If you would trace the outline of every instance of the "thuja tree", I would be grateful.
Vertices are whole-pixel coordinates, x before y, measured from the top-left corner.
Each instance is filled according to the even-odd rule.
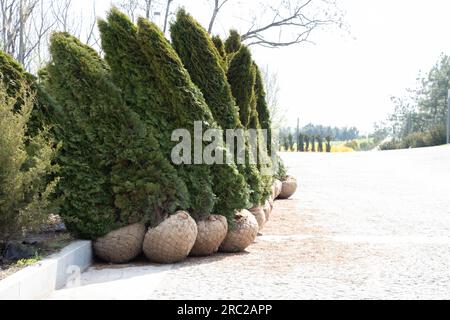
[[[44,222],[52,208],[51,196],[59,179],[48,180],[48,176],[53,175],[57,172],[58,168],[53,162],[56,150],[47,137],[47,131],[42,131],[30,138],[26,133],[30,115],[35,104],[33,91],[29,89],[26,83],[20,82],[21,89],[10,96],[11,90],[0,80],[0,257],[2,244],[18,236],[22,236],[22,232],[31,230]]]
[[[227,55],[225,50],[225,46],[220,36],[216,35],[212,37],[212,41],[219,54],[221,64],[224,68],[225,71],[227,68]]]
[[[177,20],[171,25],[171,33],[173,45],[184,65],[187,69],[193,81],[201,90],[207,103],[211,110],[215,119],[223,129],[243,129],[239,116],[238,110],[229,85],[225,71],[221,67],[220,56],[206,30],[188,14],[184,10],[180,10],[177,15]],[[251,193],[250,201],[254,204],[258,204],[262,200],[261,191],[261,177],[256,165],[250,164],[248,161],[246,164],[238,165],[239,172],[244,176]]]
[[[236,54],[231,61],[228,69],[227,76],[234,97],[239,108],[239,114],[242,125],[247,129],[251,127],[251,120],[254,119],[256,107],[255,87],[256,79],[256,71],[254,67],[250,51],[246,46],[242,46],[240,50]]]
[[[225,47],[225,52],[229,55],[236,53],[240,50],[241,46],[241,37],[239,33],[236,30],[232,29],[229,36],[226,40],[224,45]]]
[[[61,105],[66,116],[62,125],[64,140],[61,155],[59,159],[61,166],[61,182],[59,188],[63,198],[61,213],[68,228],[79,237],[93,239],[120,227],[139,222],[154,224],[162,220],[164,216],[186,207],[187,191],[185,184],[178,178],[175,170],[160,151],[158,142],[147,130],[137,114],[132,111],[124,102],[119,89],[113,84],[108,67],[95,51],[67,33],[57,33],[52,36],[50,49],[52,60],[47,69],[48,73],[47,86],[50,92]]]
[[[146,125],[147,129],[151,130],[160,143],[160,147],[165,157],[170,160],[172,151],[176,144],[171,140],[172,132],[177,129],[184,128],[185,122],[190,110],[174,105],[173,101],[170,101],[167,91],[176,90],[172,87],[164,87],[162,91],[157,85],[159,81],[155,67],[149,59],[144,55],[139,41],[137,28],[125,15],[114,7],[109,13],[106,21],[100,20],[99,26],[103,49],[105,53],[105,58],[111,68],[114,83],[120,87],[127,103],[140,117]],[[188,208],[193,215],[209,214],[212,210],[216,200],[212,187],[213,183],[209,166],[201,165],[177,165],[175,168],[180,178],[185,182],[190,194],[190,202]]]
[[[228,81],[231,85],[232,93],[238,106],[241,123],[247,129],[262,129],[259,120],[259,116],[257,111],[256,82],[256,69],[254,65],[250,51],[246,46],[241,46],[238,52],[234,54],[231,60],[227,74]],[[269,173],[270,169],[266,164],[270,164],[267,153],[267,149],[261,149],[263,138],[259,134],[258,139],[259,156],[258,167],[260,174],[257,188],[258,202],[253,202],[256,204],[263,202],[270,196],[270,191],[272,183],[272,179]]]
[[[24,103],[24,94],[33,95],[31,113],[26,128],[27,135],[34,136],[38,134],[38,131],[48,126],[53,126],[58,116],[60,116],[60,111],[57,106],[41,87],[34,76],[26,72],[21,65],[10,56],[0,50],[0,70],[1,78],[0,80],[3,84],[8,95],[12,97],[17,95],[15,110],[20,110]],[[55,126],[51,130],[53,134],[56,130]]]
[[[177,18],[170,28],[172,44],[188,72],[192,80],[200,89],[212,113],[214,118],[223,129],[234,129],[240,127],[239,114],[228,83],[225,71],[221,67],[220,58],[220,54],[215,47],[211,38],[205,29],[187,13],[181,9],[177,14]]]
[[[220,129],[215,120],[200,90],[192,81],[179,56],[156,25],[144,19],[140,19],[138,36],[142,51],[152,67],[149,71],[155,74],[157,81],[153,84],[162,94],[166,94],[169,103],[177,116],[178,127],[188,129],[192,134],[194,121],[201,121],[204,129]],[[236,166],[228,164],[214,164],[210,167],[213,180],[213,190],[218,199],[214,210],[216,214],[221,214],[231,219],[234,217],[235,212],[248,206],[248,193],[244,178],[238,171]],[[223,142],[217,145],[218,149],[225,154],[225,148]]]
[[[256,109],[258,117],[259,123],[262,129],[267,130],[267,144],[269,153],[271,152],[272,132],[272,126],[270,117],[270,113],[267,101],[263,78],[258,66],[254,63],[256,79],[255,77],[255,85],[256,105]]]

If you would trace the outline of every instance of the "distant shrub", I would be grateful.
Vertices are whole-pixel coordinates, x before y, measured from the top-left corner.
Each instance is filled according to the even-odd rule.
[[[343,146],[350,148],[354,150],[358,150],[359,148],[358,142],[355,140],[351,140],[353,141],[349,141]]]
[[[441,124],[434,127],[429,131],[424,140],[425,144],[428,146],[436,146],[446,144],[446,130],[445,125]]]

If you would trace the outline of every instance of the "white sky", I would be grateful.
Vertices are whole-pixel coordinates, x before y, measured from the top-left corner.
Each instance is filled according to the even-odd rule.
[[[437,60],[441,52],[450,54],[450,0],[340,0],[341,6],[346,12],[346,21],[350,28],[351,34],[340,31],[326,31],[313,34],[312,40],[316,43],[280,49],[253,48],[255,59],[261,66],[268,65],[271,70],[277,72],[281,89],[280,102],[287,111],[288,125],[295,126],[298,117],[303,125],[311,122],[319,124],[343,126],[343,125],[356,126],[363,132],[371,131],[374,121],[383,120],[392,109],[390,99],[391,95],[402,95],[405,88],[414,86],[419,71],[428,71]],[[231,0],[221,15],[214,32],[224,35],[230,27],[241,29],[248,25],[243,20],[248,13],[241,8],[233,7],[233,1],[245,3],[241,0]],[[209,20],[211,13],[206,0],[175,0],[174,8],[181,3],[205,26]],[[110,0],[98,0],[99,15],[109,7]],[[255,0],[245,1],[246,7],[259,2]]]

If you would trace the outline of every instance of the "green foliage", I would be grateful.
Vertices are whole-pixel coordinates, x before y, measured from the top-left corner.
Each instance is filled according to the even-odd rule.
[[[56,173],[58,169],[57,165],[52,164],[56,151],[48,139],[48,130],[41,131],[32,137],[26,136],[27,128],[35,101],[35,96],[25,82],[17,82],[17,90],[12,94],[11,87],[4,86],[4,78],[0,78],[0,207],[0,242],[8,240],[38,226],[45,221],[48,216],[49,211],[53,209],[50,198],[59,179],[48,180],[48,176]]]
[[[171,135],[174,130],[185,127],[187,122],[189,123],[188,129],[192,129],[193,119],[199,116],[190,112],[196,112],[175,101],[176,97],[167,91],[175,91],[179,95],[182,89],[167,83],[183,74],[182,70],[170,72],[172,79],[159,80],[168,69],[179,67],[173,64],[173,59],[178,60],[177,56],[170,52],[169,56],[165,56],[167,50],[165,41],[162,48],[151,48],[156,43],[150,43],[147,38],[144,43],[140,43],[137,27],[122,13],[114,8],[109,13],[106,21],[100,20],[99,25],[103,48],[105,52],[105,58],[111,68],[114,81],[121,89],[124,97],[128,104],[140,117],[146,125],[147,129],[152,131],[159,142],[165,158],[170,159],[172,150],[176,143],[171,141]],[[210,214],[215,202],[215,196],[212,189],[212,183],[211,173],[208,167],[196,165],[183,165],[175,167],[179,176],[185,183],[190,194],[190,202],[188,208],[194,216]],[[166,62],[160,66],[147,56]],[[152,56],[156,50],[158,55]],[[199,98],[197,92],[195,98]],[[161,41],[157,44],[161,45]]]
[[[433,127],[431,129],[424,132],[414,132],[401,139],[394,139],[379,146],[381,150],[392,150],[399,149],[416,148],[437,146],[441,145],[446,144],[446,127],[441,124]]]
[[[231,86],[232,94],[238,104],[240,120],[244,128],[249,129],[260,129],[259,116],[257,110],[257,98],[255,93],[256,83],[256,69],[249,49],[245,46],[240,46],[240,50],[232,57],[227,74],[228,81]],[[260,174],[268,167],[259,163],[258,168],[260,177],[247,177],[247,181],[253,181],[249,183],[253,191],[252,195],[253,197],[252,202],[255,204],[261,204],[268,198],[271,181],[269,176]],[[257,139],[259,143],[263,142],[260,135]],[[263,152],[261,156],[266,156]]]
[[[305,151],[308,152],[309,152],[310,148],[310,144],[311,140],[309,135],[306,134],[304,137],[305,141]]]
[[[225,51],[228,55],[236,53],[241,49],[241,37],[239,33],[236,30],[232,29],[229,36],[225,42]]]
[[[286,180],[287,176],[287,169],[281,157],[277,156],[277,160],[276,158],[277,164],[277,170],[275,175],[274,178],[279,180],[282,181]]]
[[[359,149],[359,145],[357,141],[355,140],[350,141],[346,142],[344,146],[350,148],[354,150],[358,150]]]
[[[254,67],[250,51],[246,46],[242,46],[241,48],[231,60],[227,75],[229,83],[230,83],[233,95],[239,108],[239,114],[242,125],[246,128],[250,128],[252,116],[254,116],[254,110],[256,110],[255,84],[256,82],[256,71]]]
[[[193,129],[194,121],[203,121],[203,129],[220,129],[215,120],[200,90],[195,86],[177,54],[156,25],[144,19],[140,19],[138,23],[139,28],[138,35],[143,53],[149,61],[158,80],[155,84],[159,89],[161,94],[165,94],[178,117],[179,128],[189,129],[193,137]],[[196,168],[201,168],[212,177],[213,191],[217,198],[217,202],[214,209],[218,213],[232,219],[236,211],[243,209],[248,206],[248,195],[244,178],[239,172],[235,165],[215,164],[210,168],[204,164]],[[197,215],[209,213],[207,211],[201,212],[197,211]],[[222,143],[220,147],[224,153],[226,149]]]
[[[242,127],[236,105],[232,95],[230,85],[228,84],[225,72],[221,65],[221,58],[206,30],[188,14],[184,10],[180,10],[177,14],[177,18],[170,28],[173,46],[187,70],[193,82],[200,88],[216,122],[225,130],[230,129],[238,129]],[[219,178],[215,173],[215,192],[219,199],[215,211],[222,210],[230,205],[224,202],[239,204],[244,207],[234,209],[241,209],[247,207],[248,197],[250,192],[246,183],[243,177],[227,179],[231,181],[235,180],[236,185],[229,184],[230,191],[220,186],[222,183]],[[238,168],[240,173],[244,175],[246,174],[245,166],[239,165]],[[250,175],[255,171],[249,170]],[[233,199],[235,196],[242,199]],[[230,193],[232,189],[236,192]],[[218,170],[225,170],[219,167]],[[241,201],[245,199],[245,203]],[[233,164],[233,171],[235,167]]]
[[[184,10],[180,10],[177,14],[177,18],[170,28],[172,44],[190,75],[191,79],[201,90],[214,118],[223,129],[234,129],[240,127],[239,114],[234,100],[232,95],[230,86],[227,81],[226,74],[220,63],[220,54],[215,48],[214,44],[206,30],[188,14]]]
[[[0,50],[0,73],[2,76],[2,82],[4,85],[9,96],[18,96],[14,110],[19,110],[22,106],[25,98],[20,95],[25,92],[33,97],[33,106],[27,126],[27,134],[32,136],[37,135],[39,131],[45,127],[53,124],[59,115],[59,110],[56,105],[52,100],[45,92],[38,83],[36,78],[32,75],[26,72],[21,65],[10,56]],[[56,129],[57,128],[52,128],[52,134]]]
[[[323,140],[322,136],[317,136],[316,140],[318,144],[318,152],[323,152],[324,150]]]
[[[112,83],[109,68],[93,49],[84,45],[75,38],[65,33],[57,33],[52,36],[50,50],[53,57],[48,69],[47,89],[61,105],[66,116],[62,125],[64,140],[62,151],[59,160],[61,164],[61,177],[60,190],[64,200],[60,211],[69,230],[79,237],[91,239],[101,236],[113,230],[136,222],[157,223],[166,215],[186,206],[187,190],[182,181],[178,178],[174,169],[160,151],[158,142],[147,130],[137,115],[123,101],[120,90]]]
[[[332,147],[332,143],[331,145],[332,139],[332,137],[331,136],[327,136],[326,139],[326,151],[327,153],[331,153]]]
[[[302,152],[306,151],[305,150],[304,138],[305,138],[304,134],[300,133],[298,136],[298,142],[297,151]]]
[[[212,41],[214,45],[218,52],[221,59],[220,60],[221,64],[225,71],[227,68],[227,55],[225,50],[225,46],[220,36],[216,35],[212,37]]]

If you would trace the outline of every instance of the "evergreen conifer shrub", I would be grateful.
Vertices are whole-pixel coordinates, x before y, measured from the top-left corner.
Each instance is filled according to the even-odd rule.
[[[221,64],[224,68],[225,71],[227,68],[227,54],[225,50],[225,46],[220,36],[216,35],[212,37],[212,41],[214,45],[218,52],[221,59]]]
[[[122,227],[139,222],[155,224],[178,209],[186,206],[187,192],[185,184],[177,177],[176,172],[160,151],[158,143],[135,113],[123,101],[120,90],[112,83],[109,68],[95,51],[67,33],[57,33],[52,36],[50,49],[52,60],[47,69],[48,75],[46,85],[49,91],[61,105],[66,116],[63,125],[63,146],[59,161],[61,165],[61,176],[60,191],[63,196],[63,200],[61,213],[69,230],[81,238],[94,239]]]
[[[221,129],[215,120],[199,88],[194,84],[176,52],[156,25],[144,19],[140,19],[138,36],[142,51],[147,58],[157,79],[155,85],[161,93],[165,93],[178,117],[179,128],[186,128],[192,133],[194,121],[202,121],[204,130],[211,129]],[[233,219],[235,213],[248,206],[248,192],[244,178],[238,171],[236,165],[225,164],[214,164],[211,168],[211,173],[213,184],[213,190],[217,198],[217,203],[214,209],[217,213]],[[226,150],[222,142],[219,147],[225,155]]]
[[[44,127],[53,126],[56,121],[56,118],[61,115],[57,106],[40,85],[35,77],[25,71],[21,65],[10,56],[0,50],[0,73],[2,77],[1,81],[5,87],[7,94],[12,97],[17,96],[15,110],[20,110],[24,103],[25,98],[22,94],[27,94],[33,97],[33,107],[31,111],[30,118],[27,122],[26,130],[28,135],[33,136],[37,135],[40,130],[44,129]],[[55,132],[57,128],[52,128],[51,133]]]
[[[239,116],[238,108],[232,94],[230,84],[228,83],[226,73],[220,66],[220,56],[214,48],[214,44],[206,30],[188,14],[184,10],[180,10],[177,15],[177,19],[171,26],[171,34],[173,45],[195,84],[200,88],[206,101],[210,108],[215,119],[223,129],[243,129]],[[261,189],[261,177],[256,165],[248,163],[244,165],[238,165],[239,170],[244,176],[252,192],[251,200],[252,204],[259,204],[261,197],[260,193]]]
[[[21,89],[13,93],[10,86],[5,85],[3,72],[0,76],[0,245],[18,236],[22,236],[22,232],[29,231],[45,222],[53,207],[51,197],[58,182],[58,178],[48,179],[48,176],[54,176],[59,169],[53,162],[57,150],[48,138],[48,131],[43,130],[33,137],[26,136],[27,127],[35,102],[35,96],[30,88],[23,82],[14,83]]]
[[[254,67],[250,51],[246,46],[242,46],[240,50],[236,54],[231,61],[227,74],[228,80],[231,86],[232,93],[239,108],[240,119],[243,126],[248,129],[251,128],[251,124],[252,116],[255,117],[256,103],[255,91],[256,75],[256,71]]]
[[[239,33],[236,30],[232,29],[229,36],[226,40],[224,46],[225,44],[225,52],[229,55],[231,55],[238,52],[241,48],[241,37]]]
[[[184,129],[187,121],[191,125],[187,128],[192,128],[190,109],[183,105],[176,105],[172,99],[171,91],[180,91],[171,85],[167,86],[160,83],[158,71],[152,61],[147,58],[142,49],[138,34],[137,26],[132,23],[125,14],[114,7],[109,13],[106,21],[100,20],[99,25],[103,49],[105,53],[105,59],[111,68],[114,83],[121,88],[122,94],[127,103],[140,117],[146,125],[147,129],[152,131],[154,135],[160,143],[161,150],[166,158],[170,160],[172,150],[177,144],[171,141],[172,132],[177,129]],[[204,165],[179,165],[175,167],[180,178],[185,182],[190,194],[190,202],[187,208],[194,217],[211,213],[216,201],[212,188],[213,183],[210,168]]]

